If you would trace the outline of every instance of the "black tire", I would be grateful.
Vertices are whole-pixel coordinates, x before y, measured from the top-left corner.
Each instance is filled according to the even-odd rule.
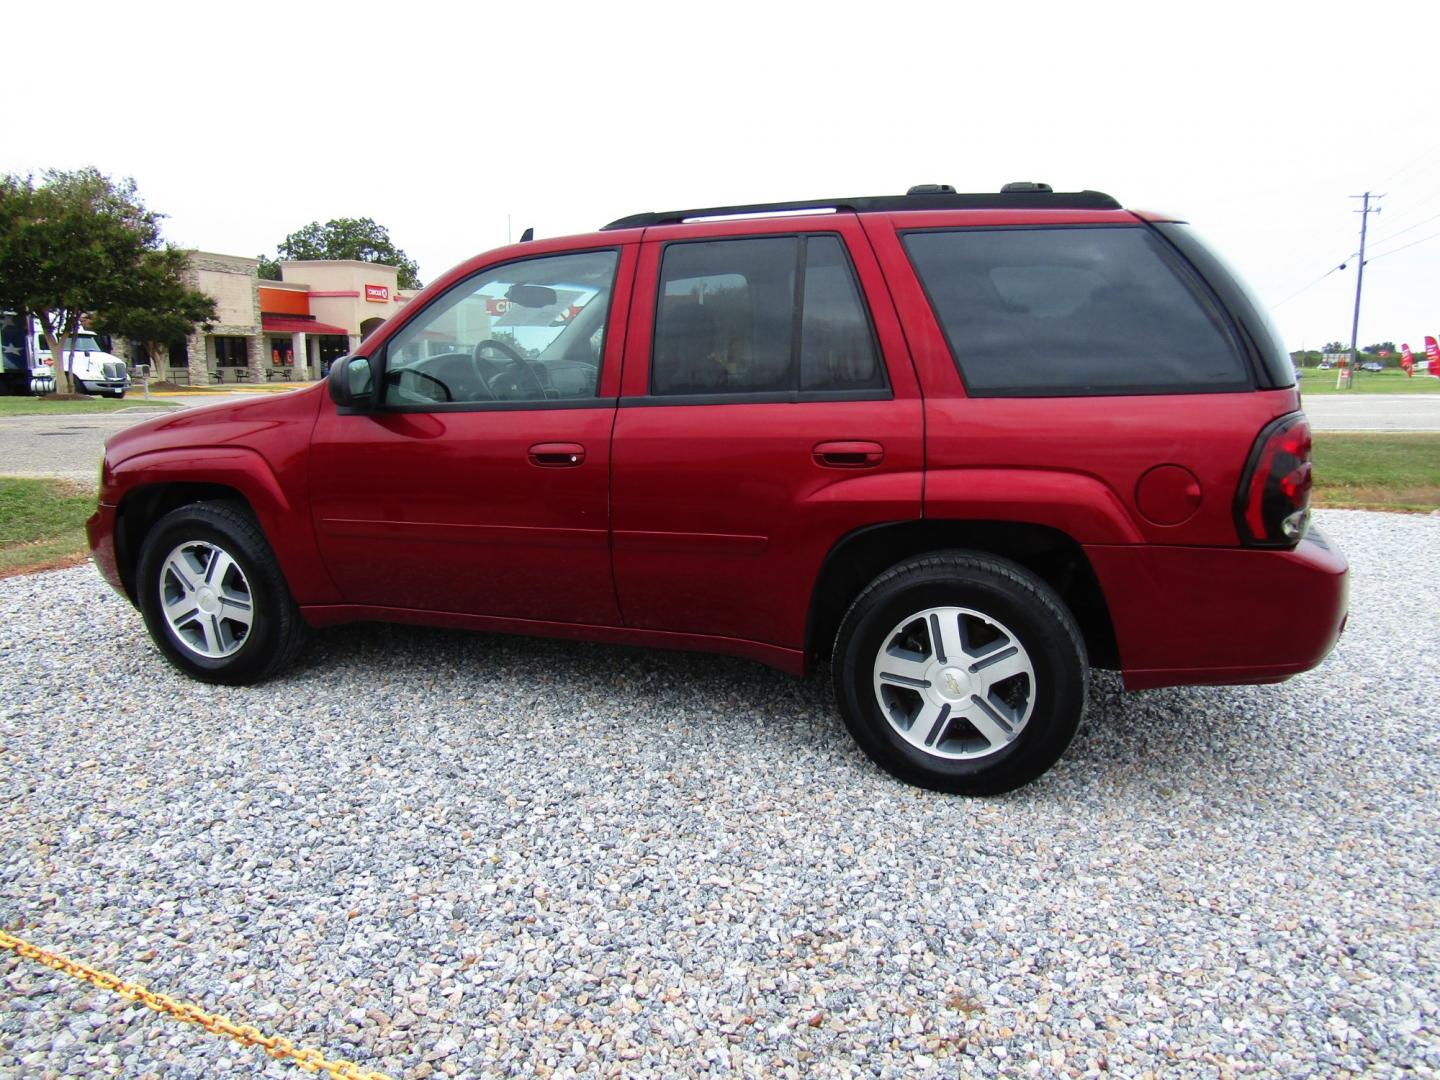
[[[201,681],[242,686],[262,681],[293,661],[309,634],[271,549],[255,519],[242,503],[213,501],[184,505],[161,518],[147,535],[141,549],[137,577],[138,604],[153,640],[173,666]],[[223,647],[232,651],[212,657],[203,654],[204,642],[187,643],[165,614],[161,589],[176,590],[176,580],[172,574],[162,581],[167,558],[188,544],[201,553],[218,550],[232,559],[239,573],[229,572],[234,594],[250,597],[249,624],[242,632],[226,632]],[[198,608],[195,621],[180,628],[198,637],[202,633],[191,630],[201,618]],[[235,631],[238,624],[226,622],[227,631]],[[220,624],[216,622],[214,633],[221,637]]]
[[[910,559],[881,574],[857,597],[840,625],[832,660],[833,685],[844,722],[860,746],[877,764],[905,782],[944,792],[971,795],[995,795],[1018,788],[1044,773],[1060,758],[1074,736],[1086,704],[1088,663],[1083,637],[1060,597],[1045,583],[1017,564],[988,554],[946,550]],[[976,630],[962,633],[966,641],[996,635],[973,667],[976,652],[942,667],[947,657],[929,644],[931,621],[919,614],[941,607],[960,609],[957,621]],[[974,673],[1008,652],[1034,671],[1014,675],[985,690],[984,704],[969,695],[970,679],[985,679]],[[917,658],[940,676],[915,683],[916,689],[889,683],[894,657]],[[1003,732],[1010,742],[990,738],[963,718],[961,710],[983,709],[986,722],[1000,715],[988,708],[992,694],[1005,694],[1003,722],[987,724],[986,730]],[[936,695],[957,693],[954,719],[943,706],[932,728],[919,710],[938,707]],[[914,733],[922,715],[935,744]],[[906,709],[913,700],[914,715],[906,735]],[[908,635],[894,631],[908,624]]]

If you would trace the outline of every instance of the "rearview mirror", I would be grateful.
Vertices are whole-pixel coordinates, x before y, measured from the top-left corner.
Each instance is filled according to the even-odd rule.
[[[332,364],[327,381],[331,398],[338,407],[353,410],[365,410],[374,405],[374,382],[372,366],[368,358],[363,356],[345,356]]]
[[[524,308],[539,309],[555,305],[558,301],[557,293],[554,289],[544,286],[524,284],[517,284],[510,287],[506,293],[506,299]]]

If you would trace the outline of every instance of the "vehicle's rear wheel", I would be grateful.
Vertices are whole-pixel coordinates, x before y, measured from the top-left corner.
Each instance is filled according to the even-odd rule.
[[[870,758],[901,779],[936,790],[973,795],[997,794],[1017,788],[1045,772],[1063,753],[1077,729],[1086,701],[1087,659],[1082,636],[1066,606],[1049,586],[1015,563],[980,553],[941,552],[910,559],[883,573],[860,594],[841,623],[832,663],[835,691],[846,726]]]
[[[181,507],[162,518],[147,535],[140,554],[137,579],[139,605],[152,638],[173,666],[202,681],[238,685],[261,681],[292,660],[306,638],[306,628],[270,548],[257,523],[242,505],[226,502],[202,502]]]

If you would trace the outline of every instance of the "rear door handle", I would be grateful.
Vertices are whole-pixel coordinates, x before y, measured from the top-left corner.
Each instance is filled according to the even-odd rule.
[[[862,469],[875,467],[883,461],[884,449],[881,444],[869,441],[834,441],[820,443],[814,446],[812,454],[814,461],[821,467]]]
[[[583,464],[587,452],[583,445],[576,443],[540,443],[530,446],[528,456],[530,463],[535,466],[553,468],[574,467]]]

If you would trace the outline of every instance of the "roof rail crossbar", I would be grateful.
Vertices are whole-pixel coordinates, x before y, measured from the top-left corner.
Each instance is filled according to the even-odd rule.
[[[1112,196],[1097,191],[1057,192],[1046,190],[1013,190],[999,193],[959,193],[940,191],[919,191],[904,195],[810,200],[639,213],[618,219],[604,226],[603,231],[683,223],[698,218],[750,217],[771,214],[794,214],[810,211],[861,212],[901,212],[909,210],[974,209],[1072,209],[1117,210],[1122,208]]]

